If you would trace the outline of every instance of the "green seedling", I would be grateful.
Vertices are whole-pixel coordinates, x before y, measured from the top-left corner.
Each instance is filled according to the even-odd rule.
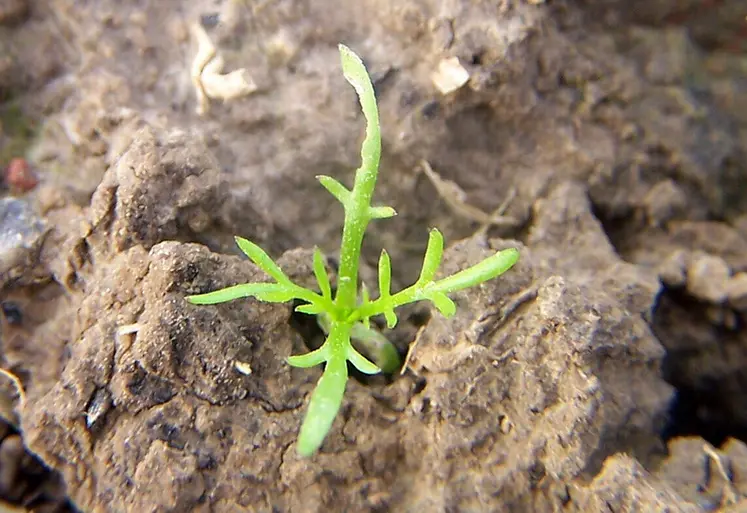
[[[316,247],[313,257],[313,269],[318,285],[318,292],[293,283],[273,260],[257,245],[241,237],[236,238],[238,247],[260,268],[272,278],[275,282],[242,284],[186,298],[192,303],[202,305],[213,304],[249,297],[268,302],[302,301],[295,311],[315,316],[327,335],[322,347],[306,354],[289,357],[287,362],[294,367],[307,368],[324,363],[326,367],[311,397],[297,442],[298,453],[305,457],[313,455],[320,447],[329,431],[341,405],[348,378],[348,361],[362,373],[394,372],[399,365],[399,356],[391,344],[368,324],[373,316],[383,315],[389,328],[397,324],[396,308],[422,300],[430,300],[440,313],[448,317],[455,313],[456,305],[449,297],[450,293],[475,286],[500,275],[512,267],[520,257],[516,248],[499,251],[481,262],[446,278],[435,279],[442,259],[444,243],[442,234],[437,229],[431,229],[420,275],[414,284],[396,293],[391,293],[391,262],[386,250],[382,251],[378,265],[379,297],[371,299],[365,286],[359,289],[358,270],[362,241],[369,221],[393,217],[397,213],[389,206],[372,206],[371,202],[377,179],[381,148],[381,139],[377,106],[371,80],[361,59],[345,45],[339,45],[344,77],[356,90],[366,122],[366,133],[361,152],[361,165],[356,172],[353,188],[349,189],[334,178],[327,176],[317,177],[320,182],[344,207],[344,218],[337,286],[334,296],[321,251]],[[375,362],[370,361],[354,348],[353,339],[361,343]]]

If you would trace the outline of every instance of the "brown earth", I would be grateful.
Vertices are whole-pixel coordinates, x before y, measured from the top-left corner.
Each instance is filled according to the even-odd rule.
[[[0,86],[3,158],[26,157],[41,183],[27,195],[8,188],[0,203],[0,275],[3,365],[23,382],[24,398],[3,379],[0,437],[0,498],[27,511],[136,512],[331,511],[740,511],[747,507],[747,121],[747,42],[743,2],[501,0],[492,2],[368,1],[355,4],[301,1],[89,2],[0,0]],[[295,436],[320,369],[291,369],[283,360],[316,344],[314,328],[291,314],[291,306],[242,301],[207,307],[191,306],[183,296],[264,277],[233,246],[232,235],[248,237],[267,249],[297,281],[311,283],[311,247],[320,245],[334,270],[342,210],[313,178],[323,172],[350,184],[364,125],[353,92],[339,73],[338,41],[361,53],[376,82],[385,148],[376,199],[397,208],[397,218],[374,224],[365,243],[363,277],[369,282],[382,245],[391,253],[399,286],[409,284],[418,271],[429,227],[438,226],[450,242],[442,272],[454,272],[503,247],[520,247],[520,264],[499,279],[455,295],[459,313],[447,320],[423,304],[404,310],[400,327],[388,334],[408,360],[401,376],[350,379],[342,409],[319,455],[307,461],[295,456]],[[247,97],[213,102],[207,115],[199,116],[189,68],[196,53],[191,25],[202,22],[230,70],[245,67],[258,89]],[[467,204],[489,213],[508,200],[504,223],[483,228],[436,190],[419,163],[423,160],[464,191]],[[438,91],[431,77],[441,61],[456,56],[469,75],[469,82],[446,95]]]

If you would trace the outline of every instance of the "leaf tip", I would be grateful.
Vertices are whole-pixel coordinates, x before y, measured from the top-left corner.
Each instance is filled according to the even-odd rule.
[[[353,50],[344,44],[339,42],[338,46],[338,50],[340,54],[343,59],[351,58],[356,59],[359,61],[361,60]]]
[[[388,329],[392,329],[397,326],[398,320],[397,316],[393,309],[391,309],[384,312],[385,319],[387,326]]]
[[[396,209],[388,206],[380,206],[378,207],[371,207],[369,210],[369,215],[371,219],[385,219],[393,217],[397,215]]]

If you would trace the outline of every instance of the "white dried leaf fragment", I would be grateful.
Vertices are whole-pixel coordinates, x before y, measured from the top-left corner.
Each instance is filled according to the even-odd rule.
[[[216,49],[212,42],[203,28],[200,24],[194,24],[191,28],[197,42],[197,53],[192,63],[190,74],[192,82],[196,92],[198,105],[196,110],[198,114],[203,115],[209,108],[209,99],[205,93],[202,83],[202,74],[206,66],[213,58],[216,54]]]
[[[201,78],[203,89],[208,98],[213,99],[228,100],[248,95],[256,91],[257,87],[249,75],[249,73],[244,67],[225,74],[221,74],[224,60],[220,57],[215,57],[212,61],[205,66]]]
[[[451,57],[440,61],[436,70],[431,75],[431,79],[436,88],[444,95],[448,94],[462,87],[468,82],[470,77],[469,73],[461,64],[457,57]]]
[[[197,43],[198,49],[191,67],[191,79],[197,95],[198,105],[196,110],[198,114],[202,115],[208,112],[211,99],[226,101],[248,95],[256,91],[257,87],[246,69],[242,68],[223,74],[224,60],[217,54],[217,50],[204,29],[200,24],[194,24],[192,28]]]

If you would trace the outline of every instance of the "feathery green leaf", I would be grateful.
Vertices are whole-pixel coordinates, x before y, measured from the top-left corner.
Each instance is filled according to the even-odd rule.
[[[236,244],[246,256],[266,273],[273,278],[279,283],[289,283],[290,281],[281,269],[264,250],[257,245],[250,241],[241,237],[235,237]]]

